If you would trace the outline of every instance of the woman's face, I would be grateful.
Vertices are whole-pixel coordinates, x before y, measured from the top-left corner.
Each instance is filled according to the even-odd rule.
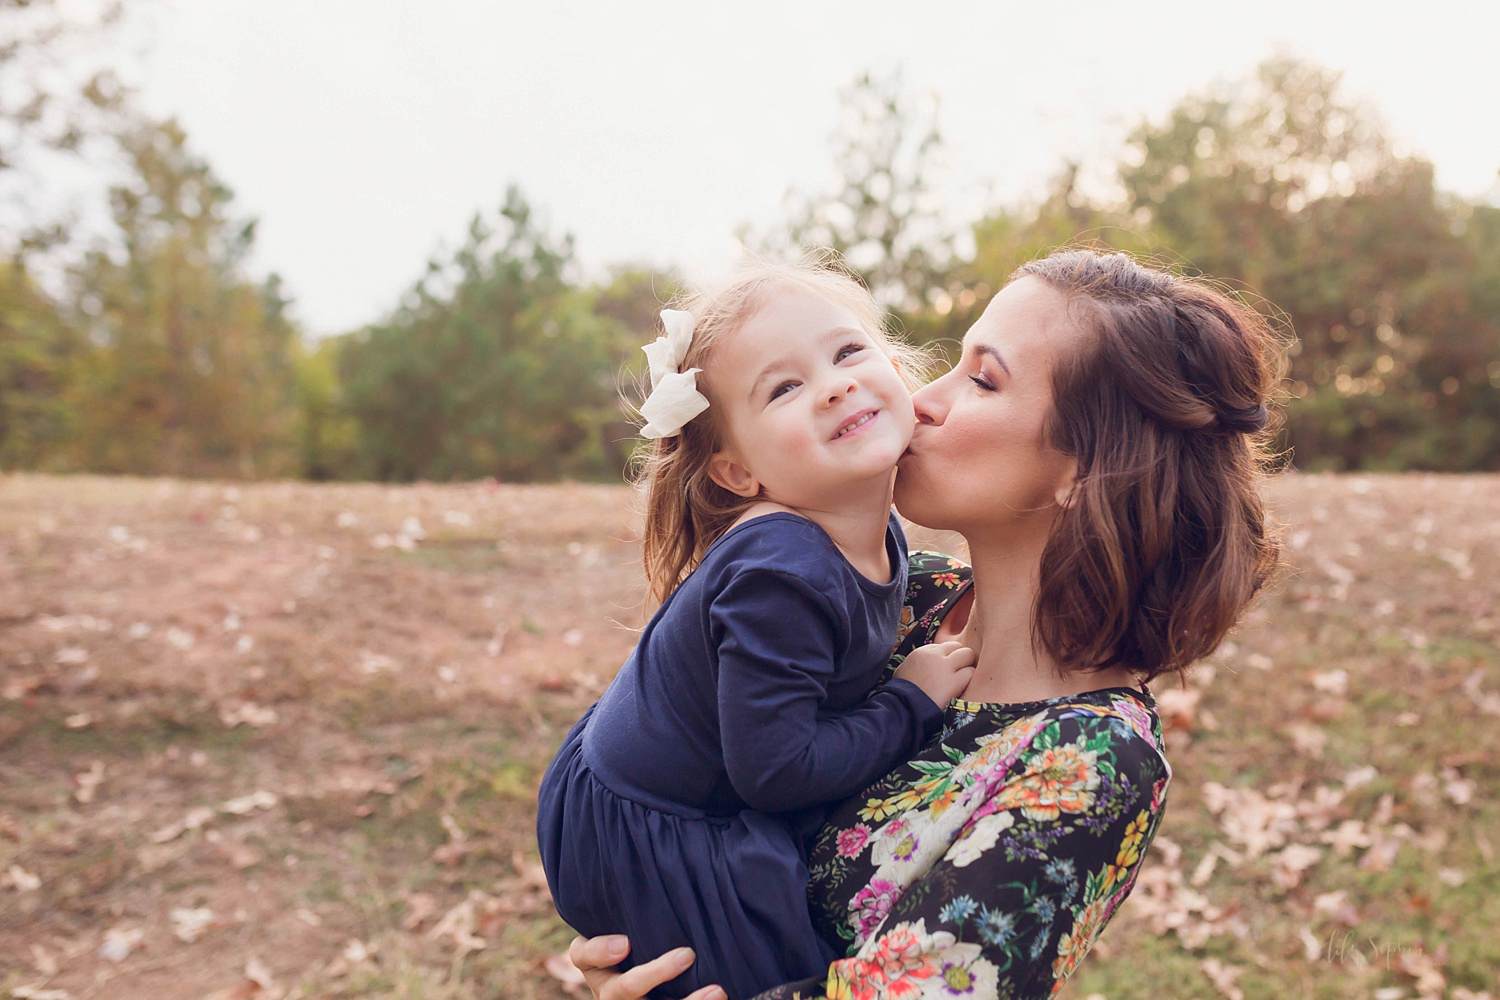
[[[962,532],[971,545],[998,531],[1014,542],[1018,533],[1034,532],[1044,540],[1058,505],[1073,482],[1074,461],[1045,443],[1043,429],[1052,407],[1051,375],[1058,358],[1075,349],[1084,334],[1070,316],[1063,295],[1039,279],[1025,276],[1000,291],[964,338],[962,356],[954,368],[914,394],[917,425],[909,450],[899,464],[894,500],[902,515],[922,525]]]

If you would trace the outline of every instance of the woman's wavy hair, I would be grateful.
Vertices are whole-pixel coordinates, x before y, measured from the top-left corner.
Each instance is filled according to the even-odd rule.
[[[1212,652],[1277,569],[1282,549],[1267,519],[1261,493],[1279,415],[1273,407],[1285,374],[1285,341],[1264,317],[1205,281],[1181,277],[1142,265],[1124,254],[1071,248],[1023,265],[1012,278],[1037,277],[1066,296],[1072,317],[1090,334],[1084,347],[1059,361],[1053,373],[1054,405],[1046,427],[1048,442],[1077,461],[1077,481],[1043,551],[1032,636],[1065,668],[1096,669],[1125,664],[1149,678],[1182,670]]]
[[[709,460],[723,446],[725,429],[710,379],[700,379],[700,390],[711,400],[709,408],[685,425],[677,435],[657,439],[637,454],[635,484],[644,488],[643,562],[651,604],[660,604],[697,566],[709,547],[753,501],[730,492],[713,481],[708,472]],[[689,311],[695,319],[693,341],[680,367],[702,369],[711,376],[717,348],[741,329],[778,289],[797,288],[847,308],[896,364],[909,389],[916,390],[932,369],[930,354],[898,337],[889,325],[886,312],[860,282],[845,270],[831,251],[809,250],[797,261],[751,259],[727,281],[716,287],[677,295],[668,307]]]

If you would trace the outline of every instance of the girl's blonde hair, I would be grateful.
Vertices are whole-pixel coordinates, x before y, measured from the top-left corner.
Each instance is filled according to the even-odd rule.
[[[720,487],[708,474],[709,460],[725,443],[721,410],[712,404],[706,411],[687,423],[677,435],[657,439],[639,455],[635,483],[645,489],[643,562],[651,604],[660,604],[697,566],[710,546],[753,501]],[[861,283],[842,268],[831,252],[810,252],[798,261],[751,260],[728,281],[714,288],[681,294],[669,306],[690,312],[695,321],[692,343],[680,367],[710,370],[718,346],[744,326],[777,289],[791,288],[810,292],[849,310],[896,364],[909,389],[914,390],[924,382],[931,366],[930,354],[898,337],[889,326],[887,314]],[[711,391],[700,378],[700,390],[712,399]]]

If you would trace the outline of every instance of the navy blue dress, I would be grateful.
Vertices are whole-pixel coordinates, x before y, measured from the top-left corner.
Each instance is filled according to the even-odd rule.
[[[806,840],[822,823],[826,806],[857,792],[918,751],[941,724],[942,711],[912,683],[894,679],[872,693],[890,658],[906,587],[907,546],[894,515],[886,533],[892,580],[879,585],[855,571],[820,527],[789,512],[749,520],[715,541],[700,565],[652,616],[637,647],[600,700],[575,724],[542,780],[537,833],[549,886],[561,917],[585,936],[624,932],[632,939],[632,958],[643,961],[684,944],[697,950],[696,964],[653,996],[676,997],[717,982],[736,1000],[782,983],[820,973],[837,956],[813,929],[807,903]]]

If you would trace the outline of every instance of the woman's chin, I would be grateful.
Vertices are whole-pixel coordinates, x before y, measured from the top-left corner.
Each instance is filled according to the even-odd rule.
[[[898,473],[894,489],[893,502],[899,515],[908,521],[923,527],[935,530],[944,530],[939,512],[932,510],[929,505],[923,502],[925,498],[920,491],[910,486],[903,490],[903,473]]]

